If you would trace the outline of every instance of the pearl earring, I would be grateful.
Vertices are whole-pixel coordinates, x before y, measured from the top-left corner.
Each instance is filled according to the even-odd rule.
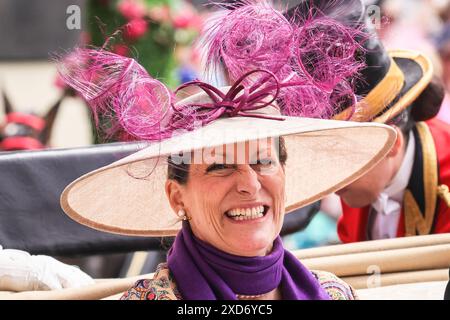
[[[180,209],[177,214],[180,219],[183,220],[190,220],[190,218],[188,218],[184,209]]]

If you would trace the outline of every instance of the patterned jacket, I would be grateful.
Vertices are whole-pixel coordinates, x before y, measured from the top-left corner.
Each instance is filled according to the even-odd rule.
[[[121,300],[181,300],[183,299],[180,293],[178,292],[176,284],[165,262],[158,266],[153,279],[144,279],[140,280],[121,297]],[[353,300],[357,299],[357,295],[352,287],[331,273],[322,271],[311,271],[322,287],[328,294],[332,300]]]

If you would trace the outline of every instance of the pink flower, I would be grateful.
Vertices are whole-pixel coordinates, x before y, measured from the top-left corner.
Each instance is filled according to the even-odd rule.
[[[189,27],[191,21],[191,17],[189,16],[184,15],[180,15],[173,18],[173,24],[174,28],[180,29],[184,29]]]
[[[116,44],[113,48],[113,52],[119,55],[124,56],[128,56],[129,54],[129,50],[128,46],[121,44]]]
[[[200,33],[203,27],[203,20],[201,16],[199,15],[195,15],[192,20],[191,23],[190,27],[194,29]]]
[[[180,29],[191,28],[200,29],[202,24],[202,19],[191,9],[188,7],[181,11],[184,13],[174,16],[172,20],[172,21],[174,28]]]
[[[135,40],[143,36],[148,30],[148,22],[142,18],[132,19],[129,23],[128,22],[125,26],[124,34],[126,38],[130,39],[131,40]]]
[[[131,20],[142,18],[144,17],[146,13],[146,9],[144,4],[138,1],[132,0],[122,0],[118,5],[118,9],[119,11],[126,19]]]

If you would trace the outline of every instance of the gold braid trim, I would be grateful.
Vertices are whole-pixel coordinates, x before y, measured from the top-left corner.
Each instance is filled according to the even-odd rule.
[[[424,235],[429,234],[431,231],[435,213],[438,190],[436,186],[438,185],[437,158],[434,141],[428,126],[423,122],[419,122],[415,125],[418,131],[423,153],[423,178],[425,198],[425,215],[422,214],[419,207],[410,190],[406,190],[403,203],[404,204],[405,224],[405,236]]]
[[[366,121],[370,121],[378,114],[386,108],[400,93],[403,87],[405,78],[403,73],[393,58],[391,57],[391,62],[389,70],[385,76],[367,95],[363,100],[357,103],[356,110],[354,110],[353,106],[346,109],[332,118],[335,120],[348,120],[361,122]]]

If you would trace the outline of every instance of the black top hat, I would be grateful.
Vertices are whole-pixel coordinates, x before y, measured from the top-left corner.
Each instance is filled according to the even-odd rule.
[[[389,122],[414,102],[417,98],[427,87],[432,80],[433,68],[430,60],[424,55],[416,51],[404,50],[386,51],[377,35],[368,10],[361,0],[330,1],[326,0],[304,0],[284,13],[292,22],[301,21],[309,17],[317,15],[326,15],[342,23],[356,27],[361,27],[370,35],[368,39],[363,41],[364,51],[362,58],[367,66],[362,70],[360,79],[355,79],[356,93],[364,97],[355,113],[351,107],[339,113],[333,118],[341,120],[349,118],[350,112],[354,112],[349,119],[355,121],[362,121]],[[414,119],[418,121],[427,119]]]

